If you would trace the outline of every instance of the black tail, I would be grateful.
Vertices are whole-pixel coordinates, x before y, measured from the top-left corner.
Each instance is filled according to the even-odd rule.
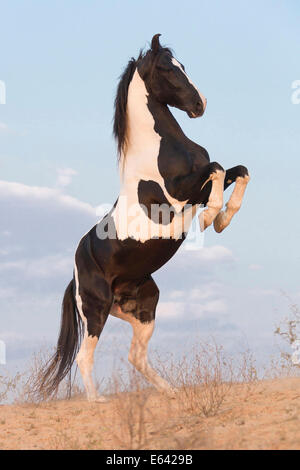
[[[55,353],[46,364],[41,372],[41,376],[39,380],[39,395],[43,397],[50,396],[57,392],[58,387],[60,383],[71,371],[72,366],[76,357],[79,347],[82,335],[82,323],[76,307],[73,289],[73,281],[71,281],[65,291],[62,306],[62,312],[60,332],[57,344],[57,348]]]

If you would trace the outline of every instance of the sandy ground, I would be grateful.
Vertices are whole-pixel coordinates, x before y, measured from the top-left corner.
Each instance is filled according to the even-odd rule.
[[[54,401],[37,405],[27,404],[0,406],[0,449],[130,449],[135,448],[160,449],[300,449],[300,377],[259,382],[249,390],[246,385],[233,385],[225,400],[215,416],[204,417],[200,410],[190,409],[180,391],[175,399],[169,400],[151,389],[138,396],[131,394],[124,394],[120,397],[114,397],[106,404],[90,404],[81,399],[73,399],[69,401]]]

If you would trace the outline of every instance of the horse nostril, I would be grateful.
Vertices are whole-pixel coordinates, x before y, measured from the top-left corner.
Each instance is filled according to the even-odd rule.
[[[199,102],[198,100],[197,107],[197,108],[203,111],[204,113],[207,103],[207,99],[203,97]]]

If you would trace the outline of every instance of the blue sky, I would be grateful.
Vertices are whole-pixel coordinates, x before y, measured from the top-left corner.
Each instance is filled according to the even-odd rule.
[[[271,350],[273,325],[277,315],[287,313],[279,289],[287,290],[297,302],[299,295],[299,243],[300,106],[291,103],[292,81],[299,79],[300,3],[295,1],[163,1],[33,1],[11,0],[0,5],[1,29],[0,79],[6,82],[6,105],[0,105],[0,271],[0,334],[9,344],[11,358],[17,359],[17,353],[41,338],[54,342],[59,320],[59,305],[64,288],[71,275],[73,252],[80,237],[96,221],[93,207],[116,200],[119,188],[115,144],[112,137],[113,101],[119,75],[131,56],[136,56],[140,48],[146,47],[154,34],[161,32],[161,42],[171,47],[208,101],[204,117],[193,121],[179,111],[173,111],[186,134],[207,148],[212,160],[227,168],[239,164],[247,165],[252,177],[242,209],[230,226],[219,236],[210,228],[205,235],[205,253],[187,259],[182,253],[156,275],[162,287],[162,312],[154,341],[158,344],[171,333],[168,325],[169,311],[178,312],[172,318],[173,344],[184,321],[187,336],[192,328],[204,334],[218,334],[231,344],[239,337],[247,336],[249,343],[261,353]],[[184,279],[179,286],[173,273],[186,269]],[[190,299],[182,297],[182,291],[190,293]]]

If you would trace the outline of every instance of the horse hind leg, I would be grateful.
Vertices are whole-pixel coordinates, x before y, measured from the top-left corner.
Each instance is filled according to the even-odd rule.
[[[81,347],[77,355],[76,360],[81,374],[85,389],[88,401],[106,402],[106,398],[98,395],[92,376],[92,372],[94,363],[94,352],[98,341],[98,337],[96,336],[89,335],[87,325],[85,325],[85,332]]]
[[[129,362],[159,391],[164,393],[171,397],[174,397],[175,391],[166,380],[161,377],[150,365],[148,361],[148,344],[153,334],[155,323],[155,314],[156,306],[158,301],[159,293],[158,288],[151,277],[146,282],[139,287],[136,299],[123,302],[121,298],[119,302],[115,303],[110,313],[114,316],[130,323],[133,331],[133,335],[130,349],[128,357]]]
[[[155,321],[153,320],[146,322],[142,322],[131,314],[126,314],[126,318],[119,309],[119,312],[115,309],[111,314],[128,322],[132,325],[133,335],[131,345],[128,357],[129,362],[159,391],[164,393],[171,397],[175,396],[175,391],[166,380],[161,377],[150,365],[148,361],[148,344],[154,331]]]
[[[153,320],[144,324],[139,320],[131,321],[133,332],[133,336],[128,357],[129,362],[152,384],[154,385],[156,389],[172,397],[175,395],[175,391],[166,380],[161,377],[149,364],[147,354],[148,344],[154,331],[155,321]]]
[[[241,165],[226,171],[225,182],[225,189],[231,184],[235,182],[235,186],[233,191],[226,205],[225,211],[220,211],[214,221],[214,228],[217,233],[222,232],[230,223],[233,217],[239,210],[241,206],[245,191],[248,183],[250,179],[247,168]]]
[[[94,360],[94,352],[111,307],[112,300],[112,296],[108,285],[101,275],[88,276],[88,290],[82,281],[79,280],[77,267],[75,263],[75,270],[74,268],[76,290],[75,295],[76,305],[84,325],[84,335],[76,360],[78,366],[82,377],[88,401],[101,402],[107,401],[105,397],[99,396],[94,383],[92,375]]]

